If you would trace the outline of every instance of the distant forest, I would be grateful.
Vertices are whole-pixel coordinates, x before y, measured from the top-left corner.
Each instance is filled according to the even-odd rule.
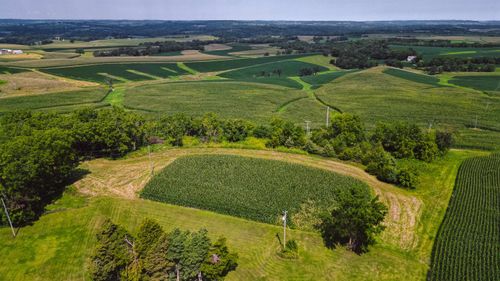
[[[479,34],[485,36],[500,36],[500,21],[479,22],[475,21],[392,21],[370,22],[352,22],[340,21],[318,22],[310,21],[306,22],[268,21],[140,21],[80,20],[14,20],[0,19],[0,43],[34,44],[36,42],[48,43],[53,37],[61,37],[68,39],[88,41],[107,38],[150,37],[173,35],[210,34],[226,40],[230,40],[263,36],[293,36],[297,35],[346,36],[355,37],[370,33],[398,34],[405,35],[409,34],[470,35]]]

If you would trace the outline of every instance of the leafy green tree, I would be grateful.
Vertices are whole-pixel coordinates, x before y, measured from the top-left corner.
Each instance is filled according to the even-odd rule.
[[[182,273],[181,280],[192,280],[196,278],[201,273],[200,268],[207,255],[211,245],[207,230],[202,229],[197,232],[189,233],[187,238],[184,244],[184,249],[180,263],[182,269]]]
[[[319,228],[327,247],[334,247],[338,244],[345,245],[351,250],[357,253],[362,253],[367,251],[369,245],[372,245],[375,241],[374,237],[385,228],[382,223],[387,212],[387,207],[380,202],[377,197],[371,198],[371,196],[362,190],[358,189],[348,189],[347,191],[340,194],[338,199],[331,212],[323,214]]]
[[[122,273],[133,260],[134,258],[133,254],[130,250],[125,240],[131,237],[124,229],[114,224],[110,220],[106,220],[100,228],[96,236],[97,238],[97,244],[91,259],[90,271],[92,280],[99,281],[104,281],[119,280],[124,276]]]
[[[44,131],[34,131],[28,136],[18,136],[0,146],[0,192],[6,196],[6,202],[14,225],[23,225],[37,219],[43,212],[45,206],[62,193],[65,185],[72,175],[74,170],[78,163],[78,158],[72,148],[73,138],[69,132],[58,129],[51,129]]]
[[[414,189],[418,184],[419,182],[419,177],[418,172],[414,169],[408,167],[404,167],[399,170],[397,177],[397,182],[400,186]]]
[[[453,136],[451,132],[447,131],[436,131],[435,136],[435,141],[439,150],[442,154],[444,154],[450,149],[453,144]]]
[[[351,147],[365,140],[365,129],[359,116],[347,113],[343,113],[341,114],[337,114],[332,118],[330,127],[327,128],[328,133],[328,137],[337,139],[347,146]]]
[[[305,133],[302,127],[296,125],[292,122],[288,121],[278,118],[273,118],[271,122],[271,134],[270,139],[267,144],[267,146],[274,147],[283,146],[291,148],[293,147],[297,148],[301,148],[305,145],[306,141]]]
[[[183,254],[185,250],[185,242],[188,238],[189,232],[184,232],[178,229],[176,229],[169,234],[169,243],[168,241],[169,246],[166,255],[168,260],[172,261],[174,265],[175,275],[177,281],[181,280],[181,272],[182,268],[181,263],[183,260],[184,256]]]
[[[386,152],[380,144],[378,144],[370,151],[368,153],[364,160],[367,164],[366,171],[371,174],[376,175],[378,179],[386,182],[393,183],[397,183],[397,174],[398,174],[396,162],[394,158],[390,154]]]
[[[223,122],[223,135],[226,140],[230,142],[236,142],[245,140],[251,132],[253,125],[249,122],[239,119],[228,119]]]
[[[233,271],[237,268],[238,264],[238,255],[235,253],[230,251],[226,244],[226,239],[222,237],[216,241],[212,244],[205,259],[200,268],[204,280],[213,281],[219,281],[224,280],[224,278],[229,272]]]

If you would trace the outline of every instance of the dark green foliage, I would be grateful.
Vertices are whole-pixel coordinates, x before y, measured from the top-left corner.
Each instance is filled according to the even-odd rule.
[[[397,177],[397,182],[400,186],[408,188],[414,188],[418,185],[419,181],[418,173],[413,169],[408,167],[404,167],[400,169],[399,169]]]
[[[146,186],[141,193],[141,197],[161,202],[202,209],[263,222],[274,224],[282,210],[287,209],[292,216],[307,199],[316,200],[319,207],[329,205],[336,197],[341,190],[353,188],[359,189],[363,192],[369,193],[367,185],[355,179],[321,170],[303,166],[276,161],[225,155],[199,155],[179,158],[154,177]]]
[[[366,169],[367,172],[376,176],[380,180],[391,183],[397,183],[397,178],[398,172],[395,159],[391,155],[383,149],[381,145],[375,145],[374,150],[370,151],[365,161],[368,163]]]
[[[421,62],[417,65],[423,68],[431,74],[435,74],[443,72],[495,72],[495,64],[500,64],[500,57],[486,57],[464,58],[442,56],[440,57],[435,57],[428,61]]]
[[[212,244],[206,230],[202,229],[196,232],[183,231],[176,229],[168,234],[164,232],[159,224],[153,220],[145,219],[141,225],[136,239],[120,227],[107,220],[102,225],[97,235],[97,243],[94,253],[91,258],[91,264],[90,269],[93,280],[176,280],[191,281],[198,280],[198,276],[203,276],[204,280],[223,280],[226,275],[237,268],[237,254],[229,251],[224,237],[222,237]]]
[[[448,131],[436,131],[435,136],[435,140],[437,147],[443,154],[447,152],[450,149],[454,142],[452,133]]]
[[[334,116],[331,121],[331,126],[327,128],[327,137],[334,138],[340,141],[346,146],[351,147],[365,140],[365,129],[363,124],[359,116],[346,113],[342,113]]]
[[[99,281],[106,281],[121,280],[120,276],[122,272],[129,264],[133,258],[133,255],[124,239],[131,239],[131,235],[128,234],[126,230],[114,224],[110,220],[106,220],[101,226],[96,236],[97,242],[94,252],[91,258],[90,272],[92,280]]]
[[[223,133],[224,139],[230,142],[236,142],[245,140],[250,134],[253,128],[253,124],[247,121],[239,119],[230,119],[224,121],[222,125],[223,127]]]
[[[174,76],[187,73],[185,71],[179,68],[176,64],[168,63],[125,63],[121,64],[103,64],[97,65],[75,66],[67,67],[47,68],[39,69],[42,71],[51,74],[74,79],[103,83],[108,78],[104,75],[99,74],[104,73],[131,81],[152,80],[153,78],[143,75],[136,74],[128,71],[129,70],[137,71],[163,78]],[[114,82],[121,82],[119,80]]]
[[[468,159],[463,162],[459,169],[454,188],[446,213],[437,235],[432,253],[431,264],[427,279],[433,281],[450,280],[482,280],[489,281],[497,280],[500,275],[500,222],[499,218],[500,210],[500,154],[494,154],[487,157],[477,157]]]
[[[297,241],[292,239],[287,241],[286,240],[285,248],[280,251],[279,256],[283,257],[281,258],[292,259],[297,259],[299,255],[298,250],[298,243],[296,242]]]
[[[299,148],[303,147],[306,142],[305,133],[302,127],[296,125],[292,122],[277,118],[274,118],[271,122],[271,133],[270,140],[266,144],[267,146],[272,147],[284,146],[290,148]]]
[[[28,135],[15,136],[0,146],[0,192],[5,195],[6,202],[14,225],[23,225],[37,219],[43,212],[45,206],[62,193],[63,188],[72,175],[74,169],[78,163],[78,158],[72,147],[74,140],[70,132],[55,128],[42,131],[33,131]]]
[[[14,74],[24,72],[31,71],[27,69],[17,68],[12,67],[0,66],[0,74]]]
[[[427,75],[419,74],[403,70],[396,69],[392,68],[388,68],[383,70],[383,73],[389,74],[389,75],[400,78],[419,83],[427,84],[433,86],[440,87],[439,83],[439,79],[435,77]]]
[[[226,240],[224,237],[220,237],[219,239],[212,244],[205,259],[200,268],[203,274],[203,280],[212,281],[217,281],[224,280],[224,278],[229,272],[233,271],[237,268],[238,264],[238,257],[237,253],[231,252],[226,244]]]
[[[467,87],[482,91],[500,91],[500,76],[496,75],[487,76],[480,75],[482,76],[456,76],[449,80],[449,83],[465,87]]]
[[[387,207],[379,201],[377,197],[372,198],[368,193],[364,193],[354,189],[351,189],[341,193],[334,206],[332,211],[323,215],[320,226],[320,230],[327,247],[334,247],[339,244],[345,245],[351,250],[357,253],[362,253],[368,251],[368,246],[373,244],[375,241],[374,237],[385,228],[382,223],[387,212]]]

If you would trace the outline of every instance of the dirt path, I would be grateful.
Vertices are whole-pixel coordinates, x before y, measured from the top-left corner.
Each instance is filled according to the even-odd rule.
[[[158,172],[178,158],[186,155],[207,154],[226,154],[284,161],[323,169],[360,179],[372,187],[374,191],[389,208],[389,212],[386,219],[387,230],[383,232],[382,239],[387,242],[404,249],[411,249],[417,245],[416,222],[421,213],[422,201],[405,191],[386,183],[381,182],[358,167],[328,159],[303,155],[264,150],[256,150],[213,148],[192,148],[188,149],[170,149],[159,152],[152,153],[150,159],[147,154],[118,160],[97,159],[83,163],[81,167],[91,172],[75,184],[82,193],[90,195],[103,195],[130,198],[137,198],[139,192],[151,178],[152,170]]]

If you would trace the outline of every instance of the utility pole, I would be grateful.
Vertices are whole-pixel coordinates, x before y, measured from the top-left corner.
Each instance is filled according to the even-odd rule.
[[[7,206],[6,205],[4,199],[3,192],[1,197],[0,195],[0,198],[2,202],[7,218],[12,232],[13,237],[16,237],[16,234],[11,221],[10,216],[8,212]]]
[[[330,108],[331,107],[327,106],[326,117],[326,127],[330,126],[329,125],[329,123],[330,115],[329,117],[330,113]]]
[[[284,233],[283,240],[283,249],[285,249],[286,245],[286,232],[287,216],[287,211],[285,211],[287,210],[283,211],[283,218],[282,216],[283,224],[283,229]]]
[[[309,127],[310,121],[305,121],[306,125],[306,134],[309,138],[310,134],[310,125]]]
[[[432,123],[430,120],[428,128],[428,133],[430,133],[432,127]]]
[[[148,156],[150,164],[151,174],[153,177],[154,175],[154,166],[152,161],[151,160],[151,149],[149,144],[148,147]]]

